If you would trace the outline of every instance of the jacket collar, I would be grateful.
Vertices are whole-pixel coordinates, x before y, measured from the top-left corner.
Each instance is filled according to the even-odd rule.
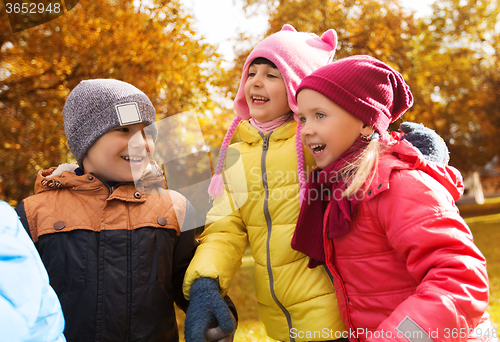
[[[262,142],[262,138],[259,134],[258,130],[250,124],[249,120],[244,120],[246,121],[242,121],[238,127],[238,132],[241,139],[245,142],[250,144]],[[292,120],[273,130],[270,139],[271,142],[282,140],[286,140],[292,137],[296,134],[296,130],[297,124],[294,120]],[[266,136],[270,134],[271,132],[264,134]]]
[[[141,193],[157,193],[165,191],[165,181],[163,172],[155,162],[151,161],[143,175],[137,182],[124,183],[120,183],[116,189],[112,189],[106,182],[95,175],[88,173],[81,176],[76,175],[75,172],[78,166],[77,164],[64,164],[45,170],[39,171],[35,184],[35,194],[43,192],[66,188],[78,191],[89,191],[96,195],[103,194],[107,196],[109,200],[116,198],[122,200],[136,202],[141,202],[145,200]]]

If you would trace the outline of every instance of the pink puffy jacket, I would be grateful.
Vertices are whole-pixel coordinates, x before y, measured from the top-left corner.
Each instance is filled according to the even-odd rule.
[[[392,153],[381,159],[374,179],[356,208],[351,229],[348,233],[332,240],[325,237],[325,249],[328,267],[333,276],[341,313],[348,329],[350,341],[400,341],[411,342],[487,340],[497,331],[492,329],[487,310],[489,289],[485,258],[474,244],[471,233],[454,203],[463,193],[462,179],[458,171],[454,168],[427,162],[406,140],[392,145]]]

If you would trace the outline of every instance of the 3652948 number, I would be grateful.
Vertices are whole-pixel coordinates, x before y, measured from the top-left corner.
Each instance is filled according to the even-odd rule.
[[[49,3],[47,6],[42,3],[5,3],[7,13],[23,14],[32,13],[60,13],[62,9],[60,3],[53,3],[55,4]]]

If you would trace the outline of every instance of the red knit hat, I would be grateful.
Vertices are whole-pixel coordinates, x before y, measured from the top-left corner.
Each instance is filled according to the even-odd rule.
[[[409,87],[405,82],[401,74],[377,59],[367,55],[358,55],[341,59],[318,69],[303,79],[298,89],[297,94],[303,89],[309,89],[314,90],[328,98],[364,123],[373,127],[383,136],[388,137],[387,129],[390,123],[396,120],[413,105],[413,97]]]

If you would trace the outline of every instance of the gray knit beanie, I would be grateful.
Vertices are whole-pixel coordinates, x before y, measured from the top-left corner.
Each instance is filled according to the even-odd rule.
[[[156,122],[156,114],[155,109],[148,97],[141,91],[132,85],[115,79],[94,79],[81,81],[70,93],[63,108],[64,126],[66,136],[70,150],[75,156],[79,166],[83,169],[83,159],[90,147],[105,133],[117,127],[140,123],[151,125]],[[153,135],[155,142],[157,135],[157,125],[152,125]]]

